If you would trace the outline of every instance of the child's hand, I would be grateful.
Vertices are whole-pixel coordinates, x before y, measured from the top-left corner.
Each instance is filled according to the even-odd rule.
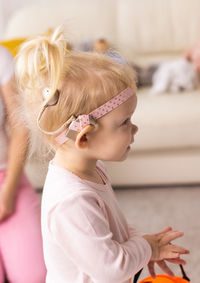
[[[177,258],[182,254],[187,254],[189,251],[181,247],[171,244],[171,241],[183,236],[184,233],[176,230],[171,230],[173,229],[169,227],[164,230],[156,234],[148,235],[144,235],[143,237],[147,240],[150,245],[152,249],[152,255],[151,260],[155,261],[159,261],[165,259],[173,259]]]
[[[176,264],[185,264],[184,260],[180,259],[180,255],[183,254],[187,254],[190,252],[189,251],[179,246],[178,246],[171,244],[171,241],[183,236],[183,232],[177,231],[178,230],[173,230],[171,229],[173,228],[169,227],[159,233],[151,235],[144,235],[143,237],[147,240],[150,245],[152,249],[152,255],[151,260],[148,266],[149,268],[150,273],[152,277],[155,277],[154,264],[156,262],[164,272],[173,277],[173,273],[166,264],[164,260],[175,263]]]

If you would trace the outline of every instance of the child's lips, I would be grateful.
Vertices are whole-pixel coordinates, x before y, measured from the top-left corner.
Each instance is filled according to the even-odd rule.
[[[127,146],[127,150],[128,152],[131,148],[131,144],[135,143],[134,142],[134,139],[133,139],[128,147]]]

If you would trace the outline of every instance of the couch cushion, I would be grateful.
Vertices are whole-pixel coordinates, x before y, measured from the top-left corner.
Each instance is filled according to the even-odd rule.
[[[200,0],[148,0],[118,0],[118,44],[121,50],[127,57],[131,59],[133,54],[137,53],[139,54],[149,52],[155,53],[156,52],[161,52],[182,51],[191,46],[200,40],[199,28],[200,24],[200,19],[199,15],[200,7]]]
[[[149,150],[156,149],[183,148],[200,147],[200,89],[190,93],[180,93],[174,94],[164,93],[166,94],[153,95],[149,93],[149,89],[143,89],[138,92],[138,105],[136,111],[132,117],[133,122],[140,128],[135,138],[135,143],[133,146],[133,150]]]

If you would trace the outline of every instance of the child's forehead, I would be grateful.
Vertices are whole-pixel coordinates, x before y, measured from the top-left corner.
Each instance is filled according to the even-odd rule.
[[[125,102],[115,109],[117,112],[118,110],[118,113],[126,114],[130,114],[134,111],[137,104],[137,98],[136,94],[132,94],[134,95],[132,96]]]
[[[132,115],[136,107],[137,103],[137,98],[136,94],[133,94],[129,99],[107,114],[103,117],[101,118],[110,119],[121,119],[125,117],[126,116]]]

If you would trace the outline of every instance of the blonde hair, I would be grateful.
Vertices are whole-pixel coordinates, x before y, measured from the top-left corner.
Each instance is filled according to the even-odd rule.
[[[24,43],[21,48],[16,59],[16,75],[19,91],[23,95],[26,115],[30,129],[36,126],[36,120],[43,103],[48,103],[52,98],[58,89],[59,93],[59,98],[56,105],[47,107],[42,117],[41,126],[46,131],[55,131],[65,122],[69,119],[71,115],[87,114],[109,100],[121,91],[129,86],[135,91],[136,90],[135,75],[134,71],[128,66],[120,64],[114,60],[106,56],[101,54],[81,52],[67,52],[66,47],[66,39],[63,31],[60,26],[50,35],[38,36]],[[50,96],[44,101],[42,93],[46,87],[51,88]],[[48,143],[52,145],[55,137],[45,135]]]

